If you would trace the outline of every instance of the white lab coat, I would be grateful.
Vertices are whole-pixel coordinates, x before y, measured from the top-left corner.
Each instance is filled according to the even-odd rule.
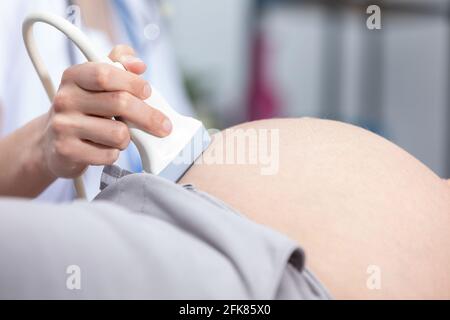
[[[0,104],[3,108],[0,118],[0,136],[4,136],[44,113],[49,109],[50,103],[26,52],[23,42],[21,32],[22,21],[27,14],[36,10],[44,10],[65,16],[67,8],[66,0],[7,0],[0,3]],[[183,114],[191,115],[191,107],[182,88],[180,76],[174,62],[173,54],[166,36],[162,33],[157,40],[152,42],[142,57],[149,66],[149,70],[147,76],[150,81],[166,98],[177,111]],[[35,35],[40,51],[46,63],[55,85],[59,84],[63,72],[70,64],[69,52],[67,48],[67,39],[60,33],[46,25],[35,25]],[[74,198],[75,193],[72,180],[59,179],[39,196],[38,200],[57,202],[69,201]],[[102,167],[90,167],[84,177],[89,200],[93,198],[98,192],[100,178]],[[99,48],[107,55],[113,46],[102,33],[85,30],[91,38],[93,38]],[[150,9],[145,2],[151,0],[129,0],[125,2],[133,13]],[[129,161],[125,151],[121,155],[118,164],[126,168],[130,168]],[[125,43],[129,43],[125,32],[121,36]],[[0,170],[9,170],[2,167]],[[144,30],[145,26],[140,29]]]

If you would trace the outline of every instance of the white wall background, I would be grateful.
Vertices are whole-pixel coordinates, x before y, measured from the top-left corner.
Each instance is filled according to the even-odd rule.
[[[185,72],[191,75],[202,77],[206,85],[211,92],[211,106],[216,108],[220,115],[224,117],[238,118],[243,116],[244,112],[243,108],[247,69],[247,62],[248,12],[250,2],[245,0],[210,1],[200,0],[169,0],[173,13],[170,22],[170,28],[181,66]]]
[[[377,42],[382,44],[380,59],[375,66],[370,66],[367,56],[371,51],[364,45],[377,38],[365,28],[365,12],[351,10],[341,11],[342,17],[339,27],[342,32],[340,39],[343,50],[339,65],[329,74],[324,60],[331,52],[325,52],[324,35],[335,27],[323,9],[317,6],[301,5],[277,8],[264,15],[262,26],[269,36],[272,59],[271,69],[278,94],[283,104],[283,116],[324,116],[324,108],[339,108],[342,119],[348,121],[364,120],[365,112],[370,119],[371,107],[375,104],[379,110],[373,113],[380,116],[382,133],[425,163],[440,175],[444,175],[449,165],[445,156],[449,141],[446,129],[449,124],[446,111],[449,107],[447,100],[449,63],[450,55],[447,42],[450,41],[449,24],[444,18],[411,14],[399,15],[382,14],[383,31]],[[250,1],[241,0],[215,1],[193,0],[169,0],[173,7],[173,15],[170,21],[172,34],[181,66],[187,73],[200,75],[211,90],[210,106],[218,111],[219,115],[233,121],[243,119],[248,67],[248,17]],[[367,72],[371,67],[380,78],[379,85],[380,101],[365,100],[364,94],[370,87],[373,75]],[[324,84],[331,76],[340,92],[335,100]],[[422,4],[430,1],[415,1]],[[328,93],[330,99],[323,99]]]

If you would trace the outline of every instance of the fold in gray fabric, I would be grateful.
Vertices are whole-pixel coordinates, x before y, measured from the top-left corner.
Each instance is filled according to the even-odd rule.
[[[193,186],[180,186],[154,176],[145,174],[134,174],[103,181],[104,188],[94,203],[78,202],[68,205],[53,205],[11,200],[0,200],[0,298],[51,299],[279,299],[324,299],[329,297],[324,288],[304,267],[304,254],[297,244],[283,235],[257,224],[238,214],[223,203],[202,192],[196,191]]]
[[[304,267],[305,257],[301,248],[293,241],[281,234],[251,221],[241,215],[221,201],[203,192],[197,191],[193,185],[178,186],[164,179],[146,174],[133,174],[114,166],[105,168],[102,178],[102,192],[95,200],[109,200],[129,209],[167,222],[178,230],[187,234],[192,241],[198,241],[203,244],[197,255],[187,242],[182,245],[194,256],[182,266],[196,279],[197,286],[212,289],[219,296],[212,296],[207,298],[270,299],[329,299],[328,293],[312,274]],[[192,261],[200,265],[204,263],[211,264],[208,270],[195,270]],[[174,269],[166,274],[176,274],[176,267],[167,262],[168,270]],[[221,287],[217,278],[226,277],[225,286]],[[175,282],[172,287],[180,289],[180,282]],[[169,239],[169,247],[173,246],[173,239]],[[185,287],[183,291],[187,292],[193,289]],[[221,257],[215,261],[217,253]],[[108,187],[108,181],[113,184]]]

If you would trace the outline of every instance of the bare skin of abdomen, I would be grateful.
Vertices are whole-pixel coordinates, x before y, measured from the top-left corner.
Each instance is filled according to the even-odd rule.
[[[211,159],[233,130],[217,136],[211,146],[204,154],[203,158],[188,171],[180,183],[190,183],[222,200],[256,222],[269,226],[296,240],[305,250],[307,257],[307,266],[321,281],[335,298],[375,299],[408,298],[450,298],[450,185],[405,151],[384,139],[360,128],[338,122],[310,119],[285,119],[249,123],[236,127],[242,129],[252,129],[265,133],[260,129],[279,130],[279,169],[276,174],[261,175],[263,164],[211,164]],[[247,152],[258,146],[248,145]]]

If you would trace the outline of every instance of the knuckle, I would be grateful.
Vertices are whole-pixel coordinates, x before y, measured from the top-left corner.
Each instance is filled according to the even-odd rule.
[[[69,93],[64,89],[60,89],[56,95],[55,96],[53,102],[53,107],[56,113],[62,112],[66,110],[70,107],[70,101],[71,99]]]
[[[111,149],[106,152],[106,157],[105,161],[107,165],[111,165],[115,163],[118,159],[120,154],[120,150],[116,149]]]
[[[112,98],[116,109],[119,116],[120,115],[124,113],[127,108],[130,102],[130,97],[128,93],[124,91],[118,91],[112,93]]]
[[[53,116],[50,123],[50,126],[53,132],[57,134],[63,134],[68,128],[68,123],[67,119],[63,116],[57,114]]]
[[[128,128],[124,123],[118,122],[113,134],[114,136],[115,142],[117,146],[120,150],[124,150],[128,145],[130,141],[130,134]]]
[[[109,78],[110,74],[110,70],[108,66],[106,65],[97,65],[95,68],[94,75],[94,79],[97,86],[101,88],[105,88],[107,85]]]
[[[73,76],[74,71],[74,67],[71,67],[64,70],[61,80],[62,83],[64,83],[71,80]]]

